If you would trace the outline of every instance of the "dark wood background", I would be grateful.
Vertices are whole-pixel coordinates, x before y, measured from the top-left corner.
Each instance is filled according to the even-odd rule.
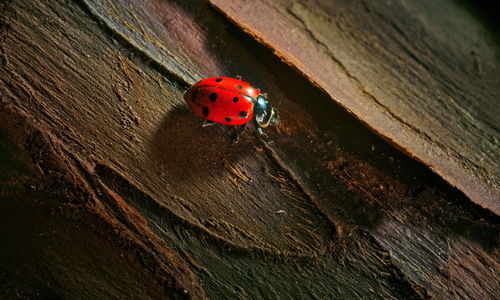
[[[490,15],[464,1],[332,1],[150,0],[146,1],[78,0],[32,1],[1,1],[0,80],[0,298],[156,299],[160,298],[229,299],[497,299],[499,287],[499,125],[500,67],[497,24],[483,17]],[[183,102],[182,95],[189,86],[204,77],[239,75],[269,95],[269,100],[280,112],[282,125],[267,130],[268,140],[248,129],[234,145],[227,126],[203,127]]]

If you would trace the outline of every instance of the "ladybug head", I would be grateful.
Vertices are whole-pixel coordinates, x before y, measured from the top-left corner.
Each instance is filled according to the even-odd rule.
[[[268,102],[261,94],[255,101],[254,106],[254,119],[258,129],[260,129],[259,132],[262,132],[261,128],[265,128],[270,125],[277,126],[280,122],[277,110],[272,107]]]

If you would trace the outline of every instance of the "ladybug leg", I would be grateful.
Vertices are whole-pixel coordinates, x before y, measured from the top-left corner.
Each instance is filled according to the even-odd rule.
[[[211,126],[215,124],[215,122],[209,120],[203,119],[202,120],[202,127],[206,127]]]
[[[263,131],[263,129],[260,124],[258,120],[260,114],[259,112],[255,112],[253,119],[253,123],[256,130],[259,134],[260,136],[265,135]]]
[[[262,128],[261,127],[257,127],[256,129],[259,134],[259,137],[261,137],[263,141],[269,144],[270,145],[274,144],[274,143],[266,133],[264,133]]]
[[[241,75],[237,75],[236,74],[235,79],[240,80],[242,80],[242,76]]]
[[[239,134],[242,134],[245,130],[247,127],[248,123],[243,124],[245,125],[240,126],[240,129]]]
[[[233,144],[235,144],[237,143],[239,138],[243,132],[244,132],[246,128],[248,123],[243,124],[245,125],[239,126],[233,130],[233,131],[230,135],[231,141],[232,139]]]
[[[239,143],[238,142],[239,135],[237,131],[232,131],[230,135],[230,140],[232,141],[232,145],[233,144]]]

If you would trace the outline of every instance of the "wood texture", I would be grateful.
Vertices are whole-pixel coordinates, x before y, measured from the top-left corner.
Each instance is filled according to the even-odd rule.
[[[421,161],[446,180],[466,194],[473,202],[500,214],[500,148],[499,133],[500,65],[498,61],[498,46],[494,38],[495,34],[486,28],[470,13],[453,1],[399,1],[389,2],[357,1],[313,1],[267,0],[255,5],[251,1],[211,0],[212,4],[232,21],[271,49],[363,122],[379,134],[411,156]]]
[[[139,3],[122,0],[46,1],[16,0],[2,3],[1,76],[1,169],[0,239],[10,246],[0,248],[0,296],[118,298],[161,298],[323,299],[356,298],[385,299],[457,298],[494,299],[498,285],[498,216],[476,205],[420,163],[409,158],[362,125],[334,101],[331,96],[269,50],[202,1],[146,1]],[[200,128],[200,121],[188,110],[181,97],[186,88],[200,78],[210,76],[233,76],[238,74],[267,92],[282,116],[282,126],[266,131],[270,138],[265,140],[249,129],[233,146],[227,126]],[[29,219],[30,227],[19,226]]]

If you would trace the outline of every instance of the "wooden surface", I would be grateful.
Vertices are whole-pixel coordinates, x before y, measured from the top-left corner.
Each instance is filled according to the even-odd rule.
[[[312,75],[305,76],[290,65],[283,53],[278,55],[259,42],[202,1],[145,1],[140,4],[123,0],[43,1],[16,0],[2,3],[1,76],[1,169],[0,239],[7,242],[0,249],[0,296],[25,297],[153,298],[331,299],[342,298],[398,299],[439,298],[494,299],[498,286],[498,216],[472,203],[470,199],[430,171],[427,166],[412,160],[361,124],[375,128],[366,115],[361,122],[336,103],[359,85],[331,85],[339,90],[333,95]],[[239,75],[269,94],[270,101],[279,109],[283,125],[267,131],[269,142],[248,129],[234,146],[226,126],[200,128],[200,122],[187,108],[182,99],[183,90],[202,77]],[[307,4],[290,9],[306,14],[313,5]],[[399,82],[388,84],[401,93],[409,89]],[[399,71],[413,71],[415,66],[401,63]],[[350,72],[360,72],[369,67],[356,64]],[[364,32],[364,26],[352,25],[352,31]],[[270,5],[259,1],[256,12]],[[292,29],[298,24],[296,19],[287,26]],[[322,32],[322,26],[309,32]]]
[[[452,1],[397,1],[391,2],[375,1],[315,1],[265,0],[256,5],[252,1],[234,0],[209,0],[213,5],[233,22],[269,48],[327,93],[336,101],[375,131],[408,154],[421,161],[467,195],[473,202],[500,214],[500,117],[500,69],[498,50],[493,33],[486,28],[467,10]]]

